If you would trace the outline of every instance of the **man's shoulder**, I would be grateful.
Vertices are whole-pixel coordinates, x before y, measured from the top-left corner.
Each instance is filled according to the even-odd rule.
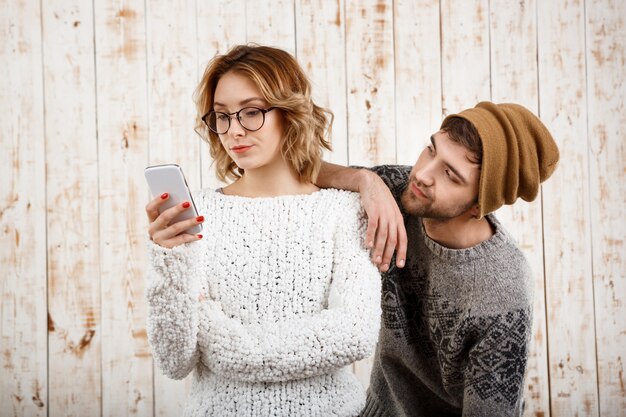
[[[386,181],[388,180],[395,183],[405,183],[408,179],[411,170],[411,166],[403,165],[378,165],[367,169],[369,169],[374,172],[384,180]]]
[[[390,190],[400,207],[402,206],[400,202],[402,193],[405,189],[408,183],[409,175],[411,171],[411,166],[399,165],[380,165],[368,168],[379,176]]]

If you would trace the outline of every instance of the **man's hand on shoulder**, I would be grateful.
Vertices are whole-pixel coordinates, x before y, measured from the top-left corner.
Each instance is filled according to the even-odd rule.
[[[391,192],[382,179],[373,172],[362,168],[359,173],[358,190],[360,194],[363,206],[368,216],[368,222],[366,236],[366,244],[372,251],[372,260],[382,272],[386,272],[389,268],[393,253],[396,251],[396,265],[400,268],[404,267],[406,258],[407,240],[406,231],[403,218],[399,208]]]

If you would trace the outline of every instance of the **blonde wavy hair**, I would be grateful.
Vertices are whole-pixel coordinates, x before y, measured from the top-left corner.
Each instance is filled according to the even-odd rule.
[[[297,174],[301,182],[315,182],[321,165],[323,149],[331,150],[330,140],[333,117],[332,112],[315,104],[311,97],[311,85],[304,72],[294,57],[287,52],[280,49],[252,44],[235,46],[225,54],[215,56],[208,64],[194,95],[197,111],[195,130],[210,146],[210,155],[215,160],[217,177],[222,181],[229,179],[235,180],[243,175],[243,170],[239,169],[223,147],[218,135],[207,128],[201,117],[213,109],[215,90],[221,77],[230,72],[245,76],[255,84],[269,105],[278,109],[282,112],[285,127],[281,149],[282,156]]]

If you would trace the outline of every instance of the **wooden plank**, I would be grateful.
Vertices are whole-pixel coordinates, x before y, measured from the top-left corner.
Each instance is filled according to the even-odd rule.
[[[45,153],[44,128],[42,44],[40,2],[19,3],[2,1],[0,8],[0,66],[4,69],[0,82],[0,149],[0,264],[2,275],[0,287],[0,416],[46,416],[48,411],[47,382],[46,258]]]
[[[523,2],[509,0],[490,3],[490,27],[492,100],[497,103],[506,102],[515,102],[525,106],[538,115],[538,91],[536,2],[532,0]],[[528,364],[525,382],[525,416],[550,416],[548,368],[546,329],[545,283],[543,260],[543,226],[541,210],[541,194],[535,201],[529,204],[521,200],[510,206],[504,206],[497,211],[498,218],[509,232],[513,235],[529,262],[535,278],[534,293],[533,336],[529,352]]]
[[[295,6],[296,46],[298,60],[311,81],[313,101],[318,105],[330,109],[334,115],[334,121],[332,127],[332,141],[333,151],[325,154],[324,159],[330,162],[347,165],[348,157],[347,123],[346,102],[346,67],[344,1],[340,0],[333,3],[321,0],[297,0]]]
[[[152,362],[146,335],[145,271],[147,263],[145,247],[146,224],[144,212],[146,186],[141,174],[148,161],[147,113],[146,102],[147,96],[144,1],[130,0],[115,3],[99,0],[94,3],[97,80],[97,107],[100,205],[100,259],[107,260],[101,264],[102,334],[102,416],[153,416]]]
[[[552,177],[543,186],[543,201],[547,320],[551,406],[551,416],[598,416],[597,380],[591,261],[591,250],[589,194],[589,173],[587,140],[585,76],[584,1],[561,0],[550,2],[538,2],[538,39],[540,115],[554,135],[561,153],[559,166]]]
[[[359,1],[347,1],[346,8],[346,79],[348,91],[347,106],[348,121],[349,163],[353,165],[370,165],[395,162],[396,158],[395,138],[396,134],[394,104],[394,82],[393,11],[388,2],[375,0]]]
[[[192,97],[197,81],[197,67],[198,63],[196,49],[197,39],[195,2],[177,1],[175,2],[146,2],[146,28],[148,83],[148,110],[149,154],[150,164],[176,163],[182,166],[191,188],[197,188],[200,183],[200,141],[193,129],[195,114],[195,108]],[[190,375],[182,382],[168,379],[155,367],[154,386],[154,416],[166,416],[181,415],[193,375]],[[146,189],[144,204],[148,202],[148,193]],[[137,176],[144,175],[138,171]]]
[[[413,165],[416,161],[419,154],[427,144],[431,135],[439,129],[442,119],[440,12],[438,0],[423,0],[413,1],[403,0],[394,2],[394,25],[395,87],[397,163]]]
[[[588,120],[590,203],[593,256],[593,269],[595,308],[599,403],[600,415],[608,417],[624,416],[626,409],[626,378],[624,370],[626,339],[626,261],[625,254],[626,222],[626,151],[624,147],[626,131],[626,84],[624,80],[624,66],[626,62],[626,30],[625,26],[626,3],[620,0],[594,0],[586,2],[586,36]]]
[[[453,0],[441,0],[441,44],[442,98],[444,115],[458,112],[466,108],[473,107],[480,101],[489,100],[491,95],[490,88],[489,21],[488,0],[472,0],[461,3]]]
[[[224,54],[235,45],[246,43],[246,25],[241,25],[241,17],[245,12],[246,0],[233,0],[226,2],[197,2],[197,32],[198,66],[197,81],[199,82],[209,61],[217,54]],[[209,153],[209,148],[207,144],[200,140],[202,175],[202,184],[196,184],[195,188],[206,187],[216,188],[226,185],[217,180],[212,159]],[[193,118],[190,123],[193,127]]]
[[[98,170],[95,110],[95,81],[92,4],[74,0],[58,4],[42,2],[42,10],[46,149],[48,274],[49,385],[49,415],[69,415],[100,416],[101,410],[100,283],[98,249],[99,236],[98,223]]]
[[[247,42],[257,43],[263,45],[281,48],[295,55],[295,35],[294,0],[246,0],[245,14],[246,34]]]

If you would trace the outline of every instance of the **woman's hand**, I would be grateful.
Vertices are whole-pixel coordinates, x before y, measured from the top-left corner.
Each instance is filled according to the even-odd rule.
[[[396,250],[396,265],[401,268],[405,265],[407,245],[407,237],[403,217],[391,192],[382,180],[375,173],[362,169],[362,177],[359,183],[359,191],[363,205],[368,217],[368,222],[366,236],[366,245],[372,249],[372,262],[377,265],[380,271],[385,272],[389,269],[392,256]]]
[[[200,216],[170,224],[172,220],[181,213],[190,208],[190,202],[186,201],[168,209],[159,214],[159,209],[169,197],[168,193],[164,193],[148,203],[145,208],[149,221],[149,234],[151,239],[160,246],[167,248],[172,248],[188,242],[196,241],[202,238],[202,234],[189,234],[184,231],[200,223],[204,223],[204,217]]]

